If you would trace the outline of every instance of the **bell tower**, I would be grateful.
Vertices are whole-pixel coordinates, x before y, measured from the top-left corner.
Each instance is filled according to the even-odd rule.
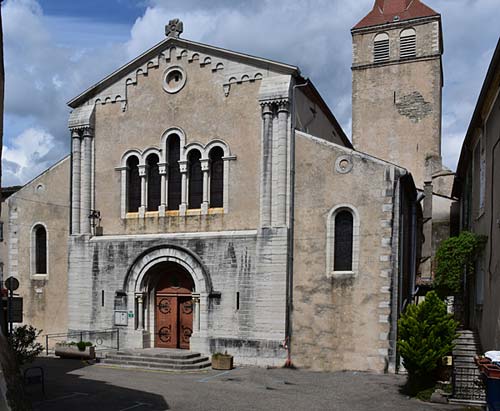
[[[352,110],[353,143],[356,149],[403,166],[411,172],[418,188],[423,188],[425,182],[431,181],[432,175],[441,170],[441,114],[443,77],[442,72],[442,48],[441,15],[418,0],[376,0],[373,9],[351,30],[353,41],[353,56],[352,73],[353,79]]]

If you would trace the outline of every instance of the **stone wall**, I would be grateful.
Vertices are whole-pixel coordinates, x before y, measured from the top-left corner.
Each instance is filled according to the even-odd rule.
[[[24,186],[21,190],[9,197],[4,206],[8,211],[8,261],[6,275],[18,278],[20,285],[18,292],[23,299],[24,309],[24,323],[32,325],[45,334],[65,332],[67,327],[67,243],[69,224],[69,198],[70,158],[68,156]],[[37,223],[46,226],[48,251],[47,267],[48,271],[46,275],[37,275],[34,271],[34,253],[33,228]]]
[[[405,171],[397,167],[364,154],[300,133],[297,133],[294,248],[292,358],[296,365],[319,370],[369,370],[381,372],[389,368],[389,349],[394,349],[394,332],[391,328],[391,313],[397,317],[397,303],[392,307],[391,291],[397,284],[399,254],[397,244],[400,228],[394,226],[397,215],[395,189],[397,174]],[[348,207],[355,211],[359,219],[358,245],[354,250],[354,264],[352,273],[334,273],[328,266],[328,257],[329,215],[334,207]],[[349,165],[343,169],[339,160],[347,160]]]
[[[414,177],[417,187],[422,188],[425,179],[429,179],[432,174],[441,169],[441,128],[442,78],[440,21],[438,17],[422,19],[410,25],[406,22],[383,25],[367,29],[353,30],[353,143],[356,149],[387,160],[408,169]],[[416,34],[416,58],[399,59],[399,36],[402,30],[409,27],[415,28]],[[388,33],[390,43],[390,61],[373,64],[373,39],[378,32]]]

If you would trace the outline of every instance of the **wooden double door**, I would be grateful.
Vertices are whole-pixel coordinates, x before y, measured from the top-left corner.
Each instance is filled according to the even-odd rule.
[[[156,294],[156,339],[155,346],[162,348],[172,348],[189,349],[193,325],[193,303],[191,295],[166,295]]]

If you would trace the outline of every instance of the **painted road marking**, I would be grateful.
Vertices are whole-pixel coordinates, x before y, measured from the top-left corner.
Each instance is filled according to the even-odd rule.
[[[204,378],[200,380],[197,381],[199,382],[206,382],[211,379],[224,375],[230,373],[230,371],[226,371],[215,375]]]
[[[146,403],[136,402],[136,405],[132,406],[119,410],[120,411],[126,411],[138,408],[144,406],[151,407],[152,405],[153,404]]]

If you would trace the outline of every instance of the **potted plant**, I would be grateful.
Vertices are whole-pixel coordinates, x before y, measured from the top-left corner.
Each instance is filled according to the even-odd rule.
[[[64,358],[89,359],[95,359],[95,348],[91,342],[79,341],[81,342],[66,342],[56,343],[55,348],[55,355]]]
[[[233,367],[233,356],[228,354],[226,352],[223,354],[218,352],[213,354],[212,355],[212,368],[216,370],[231,370]]]

